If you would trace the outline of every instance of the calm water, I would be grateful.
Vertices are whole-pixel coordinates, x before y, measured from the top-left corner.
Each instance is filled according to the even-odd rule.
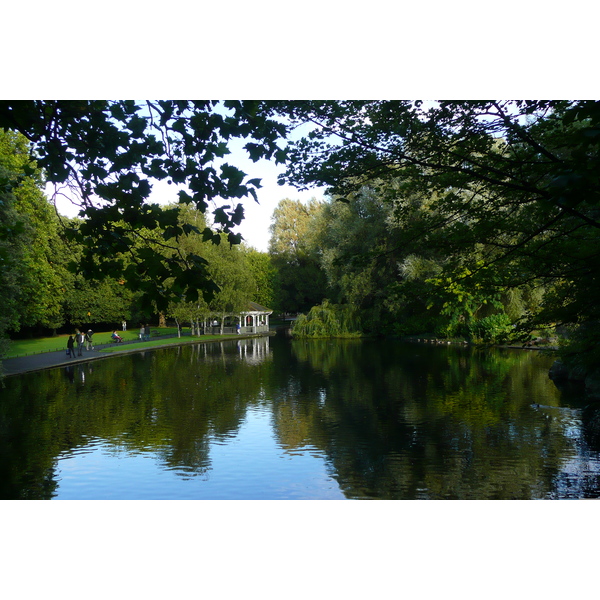
[[[196,345],[116,357],[72,367],[7,378],[0,392],[0,498],[12,499],[512,499],[600,497],[600,446],[587,420],[586,401],[575,392],[560,392],[546,375],[553,358],[536,352],[442,347],[387,341],[294,341],[275,337]]]

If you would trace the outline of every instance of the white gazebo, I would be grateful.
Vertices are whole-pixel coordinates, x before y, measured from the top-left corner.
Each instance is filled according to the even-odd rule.
[[[273,311],[258,304],[253,302],[249,302],[248,307],[246,311],[241,312],[240,317],[240,322],[241,328],[240,333],[269,333],[269,317]]]
[[[269,317],[273,311],[254,302],[248,302],[246,310],[236,314],[230,313],[224,316],[222,322],[220,317],[206,323],[206,331],[214,334],[223,333],[229,334],[238,332],[238,323],[239,325],[239,334],[269,333]]]

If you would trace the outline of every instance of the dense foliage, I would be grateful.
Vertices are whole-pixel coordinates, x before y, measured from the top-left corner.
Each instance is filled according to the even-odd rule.
[[[157,304],[148,309],[142,300],[142,291],[132,291],[124,279],[98,274],[93,278],[80,267],[86,251],[90,252],[88,260],[100,261],[102,257],[94,246],[86,247],[77,233],[86,226],[85,220],[60,218],[44,194],[42,173],[36,163],[31,161],[28,143],[21,134],[0,131],[0,176],[2,185],[0,197],[0,330],[0,357],[4,351],[8,337],[53,331],[66,327],[119,326],[122,320],[135,323],[155,320],[159,311]],[[182,323],[199,322],[200,316],[209,317],[246,309],[248,300],[269,306],[273,296],[272,285],[273,272],[268,255],[243,246],[229,245],[226,234],[220,234],[217,245],[201,233],[207,228],[204,213],[190,206],[183,206],[179,212],[178,224],[184,231],[168,247],[164,243],[164,230],[139,229],[142,238],[133,247],[135,253],[150,249],[166,269],[175,254],[185,261],[191,254],[204,264],[215,291],[207,303],[200,293],[195,302],[187,301],[174,278],[164,280],[171,291],[178,294],[162,315],[175,318]],[[120,263],[125,271],[136,265],[130,253],[112,253],[111,260]],[[160,209],[168,214],[173,207],[167,206]],[[200,291],[205,282],[201,280],[197,284]],[[122,222],[116,221],[113,226],[120,227]]]
[[[374,238],[354,238],[348,233],[341,245],[333,242],[335,234],[344,238],[345,230],[328,235],[335,258],[329,259],[324,250],[322,259],[329,273],[339,270],[334,283],[350,302],[365,302],[365,292],[380,293],[374,272],[389,278],[380,305],[392,302],[399,321],[406,317],[405,305],[415,308],[425,302],[441,334],[480,334],[489,329],[491,339],[497,337],[496,327],[474,326],[479,319],[505,314],[513,324],[519,318],[524,331],[538,327],[596,322],[600,317],[599,277],[600,183],[599,179],[600,103],[589,101],[477,101],[428,103],[396,101],[282,102],[278,109],[297,122],[312,122],[314,131],[290,147],[288,169],[282,180],[299,186],[326,185],[333,199],[353,204],[355,194],[372,194],[382,205],[382,215],[373,214],[370,229]],[[434,326],[426,311],[416,309],[415,316]],[[348,219],[347,223],[370,223],[357,209],[358,219]],[[365,267],[347,273],[358,262]],[[497,325],[507,321],[505,316],[496,317]],[[359,283],[359,272],[368,284]]]
[[[274,271],[274,306],[282,312],[294,313],[305,312],[325,298],[326,282],[319,262],[319,251],[314,226],[316,216],[320,213],[322,205],[314,199],[305,204],[299,201],[287,198],[280,201],[273,213],[270,229],[271,235],[269,246],[269,254]]]
[[[30,160],[27,144],[23,137],[12,132],[0,131],[0,339],[9,330],[17,331],[22,327],[38,325],[50,328],[58,327],[64,318],[59,298],[67,276],[66,265],[66,248],[58,236],[58,222],[52,207],[43,194],[40,169]]]
[[[600,218],[600,102],[592,101],[311,101],[251,102],[173,101],[137,103],[121,101],[59,102],[0,102],[0,128],[21,132],[30,144],[20,148],[21,165],[2,163],[2,213],[0,257],[4,257],[5,319],[24,318],[26,302],[16,310],[16,274],[23,281],[67,281],[64,259],[47,268],[43,243],[31,245],[26,222],[40,232],[51,220],[16,203],[27,176],[66,187],[80,202],[82,219],[72,225],[66,253],[76,257],[77,271],[84,281],[107,278],[127,288],[142,310],[164,310],[174,303],[206,308],[220,293],[223,307],[238,305],[232,296],[224,300],[226,281],[248,279],[236,287],[259,294],[282,312],[307,312],[314,306],[347,306],[360,313],[362,333],[424,333],[494,342],[542,328],[568,327],[580,347],[596,353],[596,325],[600,320],[599,252]],[[255,196],[261,183],[225,162],[229,141],[243,137],[249,157],[288,161],[282,180],[303,189],[317,184],[329,188],[329,202],[304,204],[286,198],[274,213],[269,257],[239,252],[231,265],[247,264],[237,273],[217,251],[189,242],[194,235],[221,248],[241,242],[233,227],[244,217],[240,199]],[[48,301],[52,296],[22,284],[22,296],[30,299],[28,322],[59,321],[63,306]],[[176,187],[176,203],[165,209],[147,202],[153,180],[166,180]],[[202,216],[216,199],[212,220],[182,221],[182,207],[190,205]],[[303,139],[285,142],[288,131],[299,124],[313,126]]]
[[[30,149],[47,181],[56,185],[56,194],[65,193],[81,207],[82,225],[71,232],[71,238],[82,245],[77,267],[86,279],[108,277],[122,279],[130,290],[142,292],[140,299],[146,310],[155,305],[164,310],[170,300],[183,294],[188,301],[195,301],[200,293],[208,301],[217,290],[210,278],[205,261],[191,253],[183,257],[175,250],[165,262],[164,248],[177,249],[177,238],[191,230],[179,225],[179,206],[191,205],[204,214],[214,201],[213,227],[206,226],[200,233],[207,239],[219,243],[223,232],[230,243],[239,243],[242,237],[232,229],[242,221],[244,212],[239,200],[247,196],[256,199],[261,180],[247,178],[245,173],[225,161],[230,139],[239,138],[246,140],[245,149],[252,160],[266,158],[281,162],[286,154],[277,143],[285,133],[284,125],[257,112],[258,103],[247,101],[214,102],[210,101],[149,101],[139,104],[129,101],[1,101],[0,106],[0,127],[20,132],[30,143]],[[174,186],[174,205],[167,211],[148,201],[153,182],[163,180]],[[163,239],[158,245],[157,234]]]
[[[325,338],[329,337],[344,338],[359,337],[361,334],[361,329],[360,318],[357,310],[350,305],[332,305],[326,299],[322,304],[312,307],[307,315],[302,314],[298,316],[293,328],[294,335],[298,337],[313,338]]]

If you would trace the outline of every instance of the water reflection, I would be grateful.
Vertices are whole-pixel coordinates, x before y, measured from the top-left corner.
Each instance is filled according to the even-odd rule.
[[[6,498],[96,497],[101,498],[499,498],[597,497],[600,490],[598,448],[581,398],[557,390],[546,374],[553,358],[537,353],[403,344],[398,342],[332,341],[298,342],[266,337],[178,347],[119,357],[6,379],[0,406],[0,496]]]
[[[306,388],[291,393],[289,402],[302,403],[302,397],[320,397],[321,401],[304,404],[308,413],[301,416],[303,425],[312,424],[311,435],[302,432],[302,440],[316,440],[325,446],[347,496],[362,498],[532,498],[597,495],[596,478],[589,469],[580,472],[581,487],[568,493],[556,488],[565,463],[582,454],[583,449],[581,411],[560,406],[560,394],[546,375],[552,358],[535,353],[449,347],[414,346],[380,342],[340,344],[322,341],[293,342],[292,351],[299,363],[299,373],[306,364],[326,382],[327,400],[323,403],[323,383],[311,377],[305,379]],[[291,428],[282,426],[281,431],[284,437]]]

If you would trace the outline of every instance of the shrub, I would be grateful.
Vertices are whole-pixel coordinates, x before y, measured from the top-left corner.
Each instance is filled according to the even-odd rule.
[[[314,338],[324,338],[335,337],[339,338],[356,337],[360,337],[361,333],[360,320],[351,306],[345,305],[334,305],[325,300],[322,304],[312,307],[307,315],[300,315],[296,321],[292,329],[292,335],[295,337]]]
[[[498,343],[506,340],[513,331],[511,320],[506,313],[499,313],[493,315],[487,316],[468,325],[469,335],[474,342],[481,343]]]

